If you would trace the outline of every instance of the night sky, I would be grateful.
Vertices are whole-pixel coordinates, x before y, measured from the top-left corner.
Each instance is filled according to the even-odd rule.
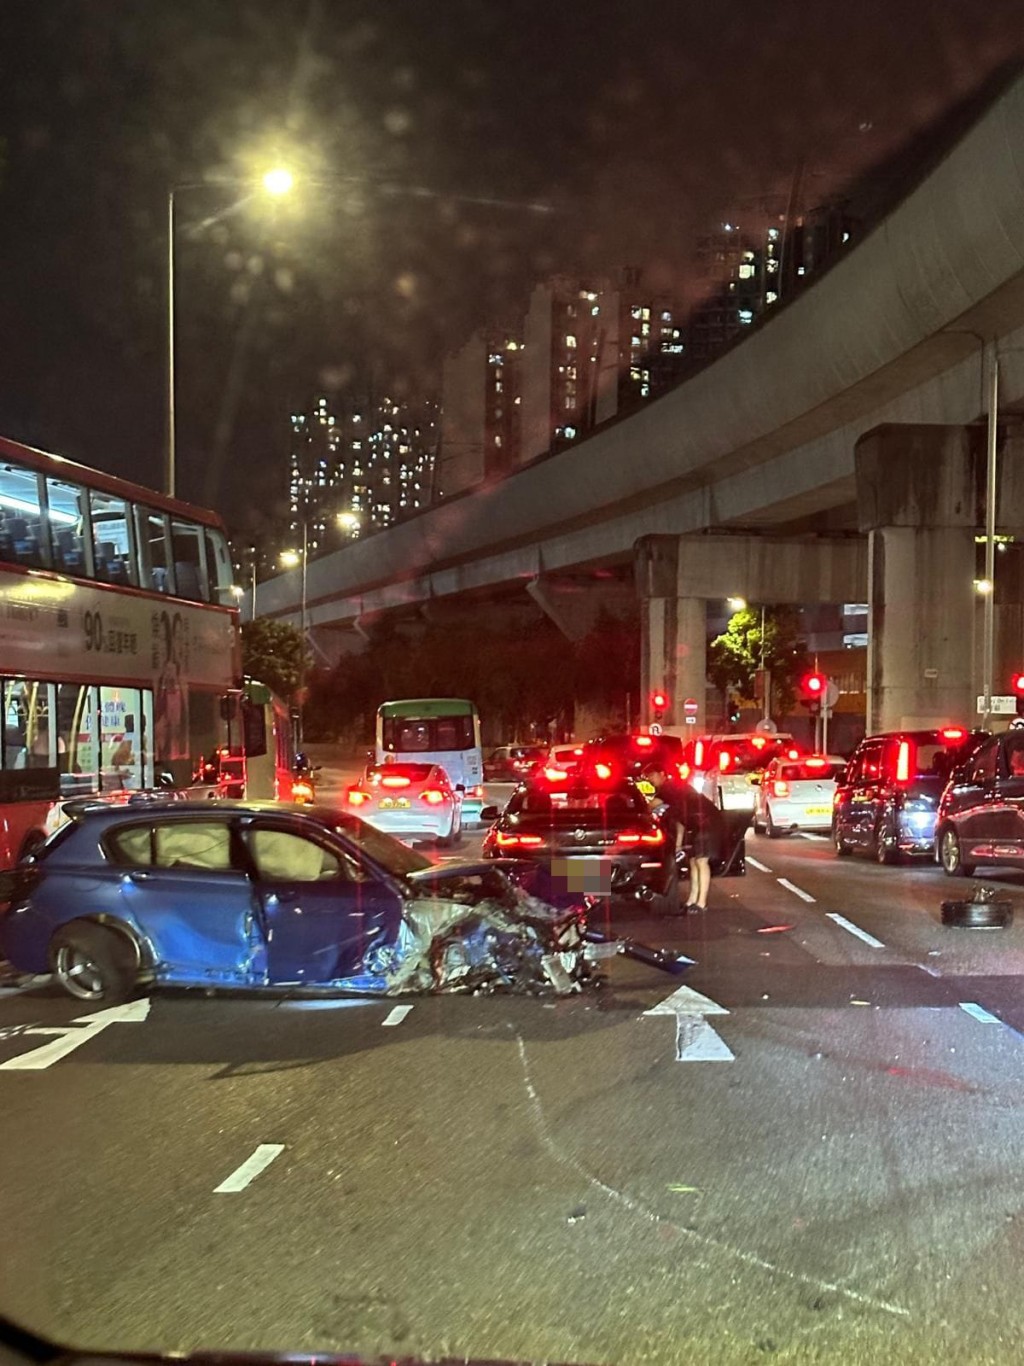
[[[533,279],[550,272],[644,267],[651,283],[685,292],[692,237],[723,211],[787,189],[801,164],[807,207],[921,131],[1004,63],[1024,57],[1024,0],[648,0],[504,0],[0,0],[0,433],[159,486],[164,442],[166,207],[169,186],[200,185],[177,194],[179,493],[217,507],[240,536],[264,526],[284,496],[288,411],[322,389],[340,395],[372,382],[413,394],[436,380],[441,356],[487,318],[516,315]],[[274,205],[233,182],[285,161],[299,178],[291,197]]]

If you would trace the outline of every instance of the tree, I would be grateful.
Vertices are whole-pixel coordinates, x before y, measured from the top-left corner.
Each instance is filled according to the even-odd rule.
[[[761,609],[746,607],[733,614],[724,633],[711,641],[708,648],[708,676],[722,694],[723,703],[727,705],[729,691],[733,690],[745,700],[754,700],[756,675],[762,662]],[[770,675],[771,687],[770,710],[781,716],[787,715],[795,703],[799,678],[809,665],[805,645],[800,635],[798,612],[794,607],[765,607],[764,614],[764,664]]]
[[[262,682],[284,699],[294,701],[312,660],[304,647],[301,632],[292,625],[258,617],[255,621],[244,623],[241,628],[243,673]]]

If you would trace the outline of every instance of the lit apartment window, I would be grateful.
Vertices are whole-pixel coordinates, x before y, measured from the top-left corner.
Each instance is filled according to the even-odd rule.
[[[638,320],[641,316],[641,310],[639,305],[635,305],[631,307],[631,317]]]
[[[663,311],[661,314],[661,321],[671,323],[672,319],[672,313],[669,311]]]
[[[567,334],[565,340],[566,347],[570,349],[575,349],[577,346],[577,337],[573,334]]]
[[[641,318],[646,321],[649,321],[651,313],[650,308],[646,307],[641,310]]]
[[[753,277],[755,273],[755,267],[748,263],[741,263],[738,268],[738,275],[740,279],[748,279]]]
[[[563,430],[564,436],[568,439],[574,439],[577,433],[574,426],[566,426]]]

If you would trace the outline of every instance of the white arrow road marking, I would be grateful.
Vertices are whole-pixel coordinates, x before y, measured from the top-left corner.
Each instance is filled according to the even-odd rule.
[[[64,1029],[34,1028],[25,1032],[39,1034],[60,1034],[54,1041],[0,1064],[0,1070],[44,1070],[95,1037],[110,1024],[121,1022],[143,1022],[149,1014],[150,1004],[148,997],[116,1007],[110,1008],[77,1018],[73,1023],[85,1027]]]
[[[676,1060],[682,1062],[715,1061],[733,1061],[736,1057],[707,1021],[706,1015],[729,1015],[729,1010],[687,986],[683,986],[643,1014],[647,1016],[670,1015],[676,1018]]]
[[[284,1151],[285,1144],[259,1144],[250,1157],[220,1184],[212,1193],[237,1193],[243,1190]]]

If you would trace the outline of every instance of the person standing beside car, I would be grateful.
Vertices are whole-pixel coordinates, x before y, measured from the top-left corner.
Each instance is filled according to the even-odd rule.
[[[711,877],[710,859],[718,856],[723,832],[722,814],[712,801],[676,776],[668,774],[664,767],[651,767],[645,775],[654,787],[657,799],[665,805],[668,825],[675,830],[676,849],[684,848],[688,855],[690,881],[688,901],[679,907],[678,914],[699,913],[707,909]]]

